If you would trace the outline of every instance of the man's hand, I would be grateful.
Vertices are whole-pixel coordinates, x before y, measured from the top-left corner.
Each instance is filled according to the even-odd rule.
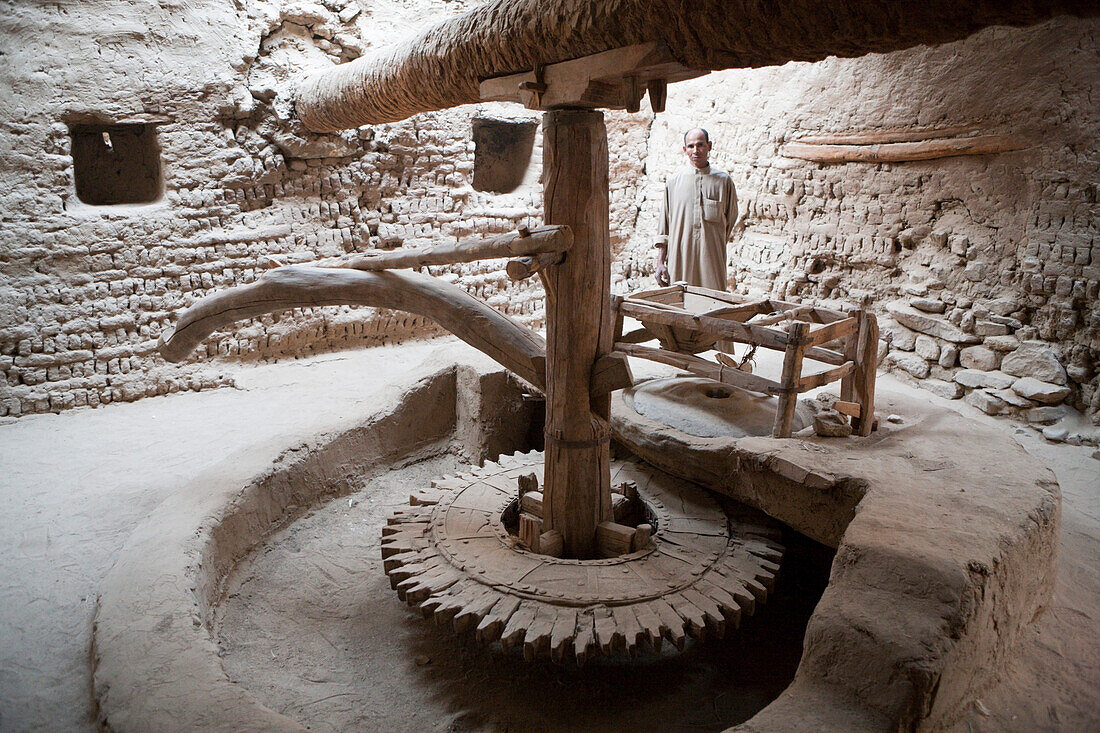
[[[666,286],[670,284],[670,277],[667,265],[667,244],[661,240],[655,246],[657,253],[657,257],[655,275],[658,285],[662,286]]]
[[[670,277],[667,265],[663,263],[658,263],[655,274],[658,285],[663,286],[668,286],[670,283]]]

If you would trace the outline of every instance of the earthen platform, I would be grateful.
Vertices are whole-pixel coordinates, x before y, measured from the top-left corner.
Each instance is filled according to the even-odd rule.
[[[1051,593],[1061,500],[1055,477],[1001,432],[915,400],[885,391],[879,398],[879,411],[901,416],[868,439],[697,438],[646,419],[615,399],[613,424],[619,440],[655,466],[757,507],[806,536],[838,549],[829,585],[809,624],[802,661],[790,687],[742,728],[746,730],[878,730],[951,724]],[[409,375],[402,393],[351,428],[290,447],[275,465],[253,465],[239,456],[230,474],[242,477],[237,484],[218,483],[227,471],[211,470],[155,510],[131,538],[103,585],[95,637],[95,689],[103,721],[114,730],[170,729],[303,730],[301,723],[267,708],[223,672],[209,626],[230,570],[271,532],[319,503],[347,492],[357,476],[408,461],[447,442],[474,458],[517,449],[503,437],[520,432],[523,416],[506,399],[519,400],[519,389],[503,374],[479,364]]]

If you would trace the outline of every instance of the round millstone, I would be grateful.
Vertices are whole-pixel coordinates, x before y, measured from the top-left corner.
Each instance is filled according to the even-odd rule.
[[[588,560],[556,558],[527,551],[505,527],[503,514],[518,498],[518,477],[534,472],[542,484],[543,454],[535,452],[505,457],[458,476],[432,481],[432,487],[412,494],[409,507],[396,512],[383,530],[382,549],[385,570],[400,597],[440,624],[450,625],[456,632],[471,632],[481,644],[500,642],[504,649],[522,648],[525,658],[548,657],[560,662],[572,656],[579,665],[592,656],[660,649],[664,639],[682,650],[687,636],[702,640],[708,633],[718,638],[739,625],[741,614],[751,614],[772,589],[783,551],[777,524],[748,508],[725,510],[704,490],[640,462],[615,460],[612,465],[612,487],[633,481],[656,526],[650,543],[640,550],[612,558]]]

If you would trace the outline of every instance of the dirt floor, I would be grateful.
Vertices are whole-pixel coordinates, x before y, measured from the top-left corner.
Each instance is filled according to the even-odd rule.
[[[527,728],[532,716],[547,729],[581,729],[597,724],[594,709],[603,708],[641,729],[718,729],[749,716],[782,688],[797,659],[799,614],[810,612],[815,572],[787,585],[741,636],[721,646],[694,648],[680,660],[658,659],[638,668],[612,664],[582,670],[534,669],[463,646],[419,619],[398,601],[378,568],[376,529],[390,503],[398,503],[405,485],[448,467],[448,456],[380,477],[350,505],[346,496],[282,531],[238,573],[236,594],[224,608],[219,631],[227,671],[278,710],[337,729],[351,727],[447,730]],[[202,469],[247,446],[309,430],[322,430],[361,413],[404,367],[462,346],[436,341],[257,366],[233,367],[239,388],[169,396],[102,408],[0,421],[0,598],[0,730],[93,730],[95,719],[90,686],[90,648],[97,589],[131,530],[153,508]],[[1036,621],[1000,681],[975,702],[960,731],[1100,730],[1100,623],[1100,464],[1091,448],[1048,443],[1035,433],[956,402],[948,404],[971,417],[998,425],[1054,470],[1063,489],[1063,533],[1056,591],[1049,608]],[[322,605],[300,593],[306,587],[327,588]],[[333,544],[327,526],[344,526],[344,543]],[[310,645],[327,636],[323,655]],[[768,640],[766,655],[752,638]],[[882,375],[893,389],[909,389]],[[278,591],[299,586],[297,595]]]

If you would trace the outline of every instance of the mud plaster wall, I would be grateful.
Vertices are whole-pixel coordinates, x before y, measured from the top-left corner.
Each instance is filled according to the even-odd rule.
[[[474,119],[535,120],[538,116],[512,106],[479,105],[334,135],[309,135],[294,119],[288,90],[304,70],[354,58],[470,3],[437,0],[289,2],[195,2],[163,8],[120,0],[8,8],[0,18],[6,63],[0,71],[0,167],[5,182],[0,207],[0,416],[50,411],[227,383],[226,362],[301,355],[435,333],[435,327],[417,317],[365,309],[316,308],[246,322],[207,341],[187,366],[165,364],[155,353],[156,340],[179,310],[207,292],[254,280],[265,268],[347,252],[509,230],[540,219],[541,134],[536,133],[528,176],[508,195],[474,191]],[[937,294],[968,312],[988,298],[1015,299],[1004,315],[1021,320],[1017,336],[1055,341],[1085,404],[1096,399],[1092,360],[1097,348],[1096,149],[1096,23],[1064,21],[1027,31],[994,31],[943,49],[716,75],[672,87],[665,115],[608,113],[615,291],[652,285],[651,236],[661,181],[678,164],[679,134],[687,124],[705,124],[716,137],[715,162],[734,173],[745,214],[729,249],[739,290],[764,289],[781,295],[874,300],[876,309],[905,290]],[[781,156],[782,144],[803,133],[959,125],[1034,135],[1040,143],[1025,153],[902,164],[822,166]],[[70,126],[135,122],[154,125],[162,158],[163,196],[141,206],[88,206],[75,197]],[[431,269],[527,324],[541,324],[542,293],[535,283],[511,284],[500,261]]]
[[[1026,340],[1048,341],[1050,351],[1033,344],[1030,353],[1056,357],[1068,372],[1069,401],[1098,417],[1100,394],[1095,366],[1100,350],[1100,156],[1096,131],[1100,129],[1100,23],[1060,19],[1032,29],[990,29],[960,43],[862,58],[720,73],[670,87],[667,113],[658,116],[648,142],[648,176],[630,257],[647,260],[664,178],[681,163],[679,135],[691,126],[704,125],[714,137],[713,162],[731,172],[739,190],[741,219],[729,248],[730,274],[738,291],[869,303],[879,316],[892,352],[884,364],[942,390],[955,390],[952,378],[964,366],[992,372]],[[956,127],[1022,138],[1029,147],[1018,152],[895,163],[819,164],[783,155],[786,144],[801,137]],[[932,316],[959,327],[974,343],[962,346],[914,332],[890,319],[890,305],[917,299],[942,303],[944,313]],[[1028,411],[1028,407],[982,396],[981,408],[997,412]]]
[[[0,166],[4,186],[0,205],[0,416],[52,411],[227,383],[226,361],[303,355],[436,333],[439,329],[419,317],[370,309],[315,308],[250,321],[209,339],[186,366],[167,364],[155,353],[157,340],[180,310],[209,292],[252,281],[269,267],[366,249],[508,231],[540,221],[540,135],[520,186],[505,196],[473,190],[474,146],[471,131],[474,118],[537,121],[538,116],[516,108],[490,104],[419,117],[404,123],[317,137],[296,124],[288,94],[297,75],[310,68],[352,59],[430,19],[464,10],[468,3],[419,0],[412,2],[246,2],[193,2],[172,6],[114,0],[36,6],[7,6],[0,17],[5,62],[0,73]],[[163,196],[145,205],[89,206],[76,196],[71,127],[138,122],[155,127],[162,167]],[[432,269],[527,324],[540,325],[542,297],[534,283],[511,284],[501,261]]]

